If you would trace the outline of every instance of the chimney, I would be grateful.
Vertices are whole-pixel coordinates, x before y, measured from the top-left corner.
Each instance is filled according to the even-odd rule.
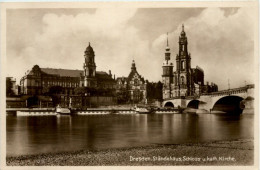
[[[112,79],[112,74],[110,69],[109,71],[109,75]]]

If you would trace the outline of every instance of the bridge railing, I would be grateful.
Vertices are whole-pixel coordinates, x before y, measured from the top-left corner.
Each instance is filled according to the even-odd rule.
[[[173,97],[169,98],[166,98],[162,100],[170,100],[177,99],[181,99],[183,97]]]
[[[180,99],[187,99],[194,100],[192,99],[197,99],[201,96],[180,96],[182,97],[177,97],[165,98],[164,101],[167,100]]]
[[[234,94],[247,92],[248,89],[253,88],[254,88],[254,85],[246,85],[248,86],[237,88],[231,89],[219,91],[218,92],[206,93],[202,93],[201,96],[216,96],[225,95],[229,95]]]
[[[207,93],[202,93],[201,95],[197,96],[182,96],[167,98],[164,99],[165,102],[165,100],[182,99],[188,99],[192,100],[200,98],[200,96],[213,96],[230,95],[239,93],[243,93],[247,92],[248,89],[254,88],[254,84],[251,84],[247,85],[243,87],[236,88],[225,90],[215,92]]]

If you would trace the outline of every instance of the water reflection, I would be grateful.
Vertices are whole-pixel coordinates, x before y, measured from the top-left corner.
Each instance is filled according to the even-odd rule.
[[[81,116],[53,116],[23,117],[7,116],[7,155],[13,155],[32,154],[52,152],[71,151],[85,149],[91,150],[108,148],[127,147],[148,145],[154,143],[166,143],[168,144],[190,142],[197,142],[213,140],[248,138],[253,138],[253,115],[247,115],[231,116],[208,114],[155,114],[151,115],[103,115]]]

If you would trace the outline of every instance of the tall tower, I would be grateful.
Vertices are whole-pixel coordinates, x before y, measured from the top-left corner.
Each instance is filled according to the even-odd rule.
[[[189,53],[188,52],[188,43],[185,31],[184,30],[184,25],[182,25],[182,31],[179,37],[179,54],[177,54],[176,59],[176,67],[177,65],[176,72],[176,79],[175,88],[178,89],[178,96],[187,96],[192,95],[191,78],[191,58]]]
[[[171,61],[170,63],[170,55],[171,55],[169,46],[168,41],[168,32],[167,35],[167,43],[165,51],[165,60],[164,60],[162,68],[163,68],[162,80],[163,84],[163,99],[171,98],[172,96],[171,92],[172,88],[171,90],[171,85],[173,82],[173,65]]]
[[[97,86],[96,77],[96,69],[95,58],[95,54],[92,47],[91,46],[89,42],[89,46],[86,49],[84,53],[85,62],[83,66],[84,72],[84,87],[95,87]]]

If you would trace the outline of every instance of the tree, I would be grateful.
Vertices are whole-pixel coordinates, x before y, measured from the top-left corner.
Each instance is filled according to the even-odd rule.
[[[49,92],[47,92],[51,95],[56,94],[61,94],[63,90],[64,89],[60,86],[52,86],[49,88]]]
[[[87,87],[78,87],[74,89],[74,91],[76,95],[80,95],[83,96],[89,92]]]
[[[47,89],[49,90],[45,89],[43,89],[48,91],[44,94],[50,95],[49,96],[52,98],[53,106],[59,105],[57,104],[60,104],[61,101],[60,96],[61,92],[62,94],[63,88],[64,87],[58,86],[52,86]]]
[[[13,96],[14,95],[14,91],[12,89],[12,85],[11,78],[7,77],[9,78],[6,78],[6,96]]]
[[[127,90],[125,89],[121,89],[117,92],[116,93],[117,100],[119,104],[127,103],[129,100],[129,94]]]
[[[162,89],[163,85],[160,81],[157,83],[148,83],[147,86],[147,98],[149,99],[153,99],[162,100]]]

